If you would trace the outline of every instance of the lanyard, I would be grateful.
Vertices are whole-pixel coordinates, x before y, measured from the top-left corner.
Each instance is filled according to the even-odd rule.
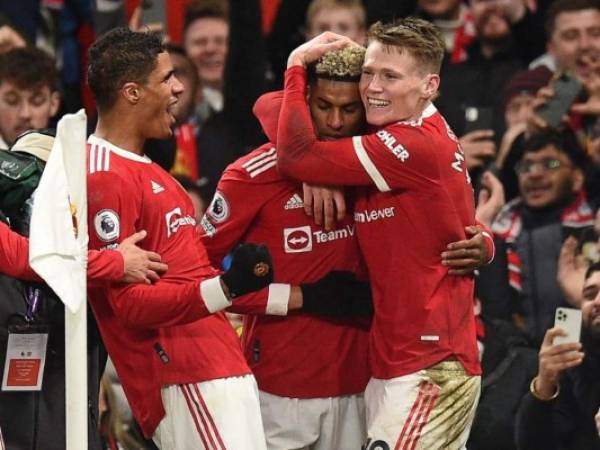
[[[34,315],[35,315],[39,305],[40,295],[40,289],[29,286],[26,286],[26,299],[27,307],[26,320],[29,322],[33,321]]]

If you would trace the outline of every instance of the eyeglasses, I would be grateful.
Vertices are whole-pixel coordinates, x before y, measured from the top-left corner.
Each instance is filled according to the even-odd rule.
[[[524,174],[528,174],[532,172],[536,166],[540,168],[542,172],[556,171],[563,167],[571,167],[572,165],[555,158],[546,158],[539,161],[522,160],[515,165],[515,172],[519,175]]]

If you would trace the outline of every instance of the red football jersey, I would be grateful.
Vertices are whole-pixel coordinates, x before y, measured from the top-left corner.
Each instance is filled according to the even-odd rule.
[[[354,214],[360,246],[366,261],[374,297],[375,315],[372,327],[370,352],[374,377],[386,379],[411,373],[431,366],[444,359],[457,358],[471,374],[480,374],[473,311],[473,276],[451,276],[441,262],[441,254],[449,243],[465,238],[464,227],[475,224],[474,197],[462,151],[455,136],[434,106],[429,105],[418,120],[390,124],[372,134],[328,142],[318,141],[313,130],[305,99],[306,77],[304,69],[295,67],[286,72],[285,96],[278,126],[279,167],[285,174],[316,184],[339,184],[364,186],[359,190]]]
[[[10,229],[6,224],[0,222],[0,272],[17,278],[34,281],[41,281],[40,277],[29,267],[29,243],[27,238],[18,234]],[[123,258],[118,252],[112,251],[100,251],[90,250],[88,253],[88,266],[87,271],[88,285],[92,286],[106,282],[119,281],[123,275]]]
[[[160,391],[162,385],[196,382],[251,373],[240,349],[239,339],[221,311],[208,316],[210,311],[227,306],[212,304],[200,280],[214,277],[218,272],[211,268],[195,223],[192,203],[184,189],[167,173],[147,158],[119,148],[92,135],[89,140],[88,169],[88,212],[90,248],[110,248],[132,233],[144,229],[149,233],[139,246],[159,253],[169,269],[160,281],[151,286],[139,284],[92,290],[91,303],[108,351],[114,363],[133,411],[146,436],[150,436],[164,415]]]
[[[361,267],[361,260],[355,235],[355,227],[350,216],[337,223],[334,230],[326,232],[304,213],[302,185],[282,178],[276,171],[277,151],[271,144],[266,144],[238,160],[227,168],[218,185],[216,194],[201,223],[204,230],[203,241],[211,260],[215,265],[240,241],[267,244],[273,258],[275,282],[295,285],[314,282],[333,270],[343,270],[358,273]],[[261,390],[280,396],[299,398],[312,398],[348,395],[364,391],[370,375],[368,367],[368,320],[327,320],[304,314],[290,312],[287,317],[247,315],[244,326],[243,341],[244,352]]]

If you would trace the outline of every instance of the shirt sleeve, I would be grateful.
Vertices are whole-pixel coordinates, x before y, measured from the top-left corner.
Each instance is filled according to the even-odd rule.
[[[319,141],[313,128],[306,100],[306,73],[302,67],[293,67],[286,72],[284,99],[278,123],[278,168],[282,174],[310,183],[319,184],[354,185],[375,185],[382,193],[397,188],[408,188],[425,183],[437,182],[438,177],[437,165],[432,163],[432,146],[422,127],[410,125],[396,125],[393,132],[384,129],[372,134],[338,139],[334,141]]]
[[[271,283],[270,285],[256,292],[247,294],[235,300],[231,307],[227,308],[229,312],[241,314],[266,315],[276,315],[283,316],[287,315],[291,289],[291,285],[282,283]]]
[[[40,277],[29,267],[29,243],[27,238],[14,232],[5,224],[0,222],[0,264],[3,273],[16,278],[32,281],[41,281]],[[92,283],[108,281],[110,282],[119,281],[122,277],[124,268],[123,263],[123,259],[118,252],[112,251],[101,252],[92,250],[88,254],[88,282]]]
[[[11,230],[6,224],[0,221],[0,265],[2,273],[20,279],[32,281],[40,281],[39,276],[29,267],[29,244],[28,239]]]
[[[88,267],[87,271],[88,283],[93,285],[100,284],[103,282],[117,282],[121,280],[124,274],[124,259],[118,251],[108,250],[104,251],[92,250],[88,250]]]
[[[260,96],[253,107],[253,113],[259,121],[264,132],[270,142],[277,146],[277,134],[278,120],[283,100],[284,91],[275,91],[273,92],[269,92]]]
[[[269,193],[265,186],[259,183],[252,183],[234,174],[228,169],[218,183],[216,192],[201,221],[201,242],[205,246],[210,261],[213,267],[220,267],[223,259],[238,243],[242,242],[249,228],[258,214],[263,204],[269,197]]]
[[[495,253],[495,249],[494,236],[492,231],[484,224],[478,220],[476,220],[476,224],[482,229],[482,233],[484,237],[487,250],[487,254],[488,258],[485,264],[490,264],[494,259]]]
[[[227,299],[221,287],[219,275],[205,280],[182,283],[165,282],[161,280],[152,285],[136,284],[114,287],[110,290],[109,301],[120,321],[126,325],[141,328],[157,328],[184,324],[196,321],[213,313],[222,310],[231,306],[231,301]]]
[[[201,222],[201,240],[205,247],[211,263],[215,267],[220,266],[225,255],[232,251],[237,244],[243,241],[248,230],[252,225],[265,202],[270,199],[273,193],[270,187],[270,183],[258,183],[250,182],[241,175],[234,173],[234,169],[228,169],[223,175],[217,186],[217,191]],[[286,285],[273,284],[256,292],[247,294],[236,299],[228,311],[240,314],[268,314],[283,315],[287,314],[290,286]],[[223,214],[223,207],[227,209],[227,214]],[[250,197],[253,201],[249,202]]]

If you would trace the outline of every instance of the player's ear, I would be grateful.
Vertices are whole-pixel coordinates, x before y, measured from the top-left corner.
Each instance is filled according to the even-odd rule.
[[[423,97],[427,99],[431,99],[434,97],[438,90],[440,82],[440,75],[433,73],[429,73],[423,80],[422,89],[422,93]]]
[[[132,82],[127,82],[122,86],[121,92],[123,96],[129,103],[133,104],[137,104],[141,97],[141,89],[138,83]]]

